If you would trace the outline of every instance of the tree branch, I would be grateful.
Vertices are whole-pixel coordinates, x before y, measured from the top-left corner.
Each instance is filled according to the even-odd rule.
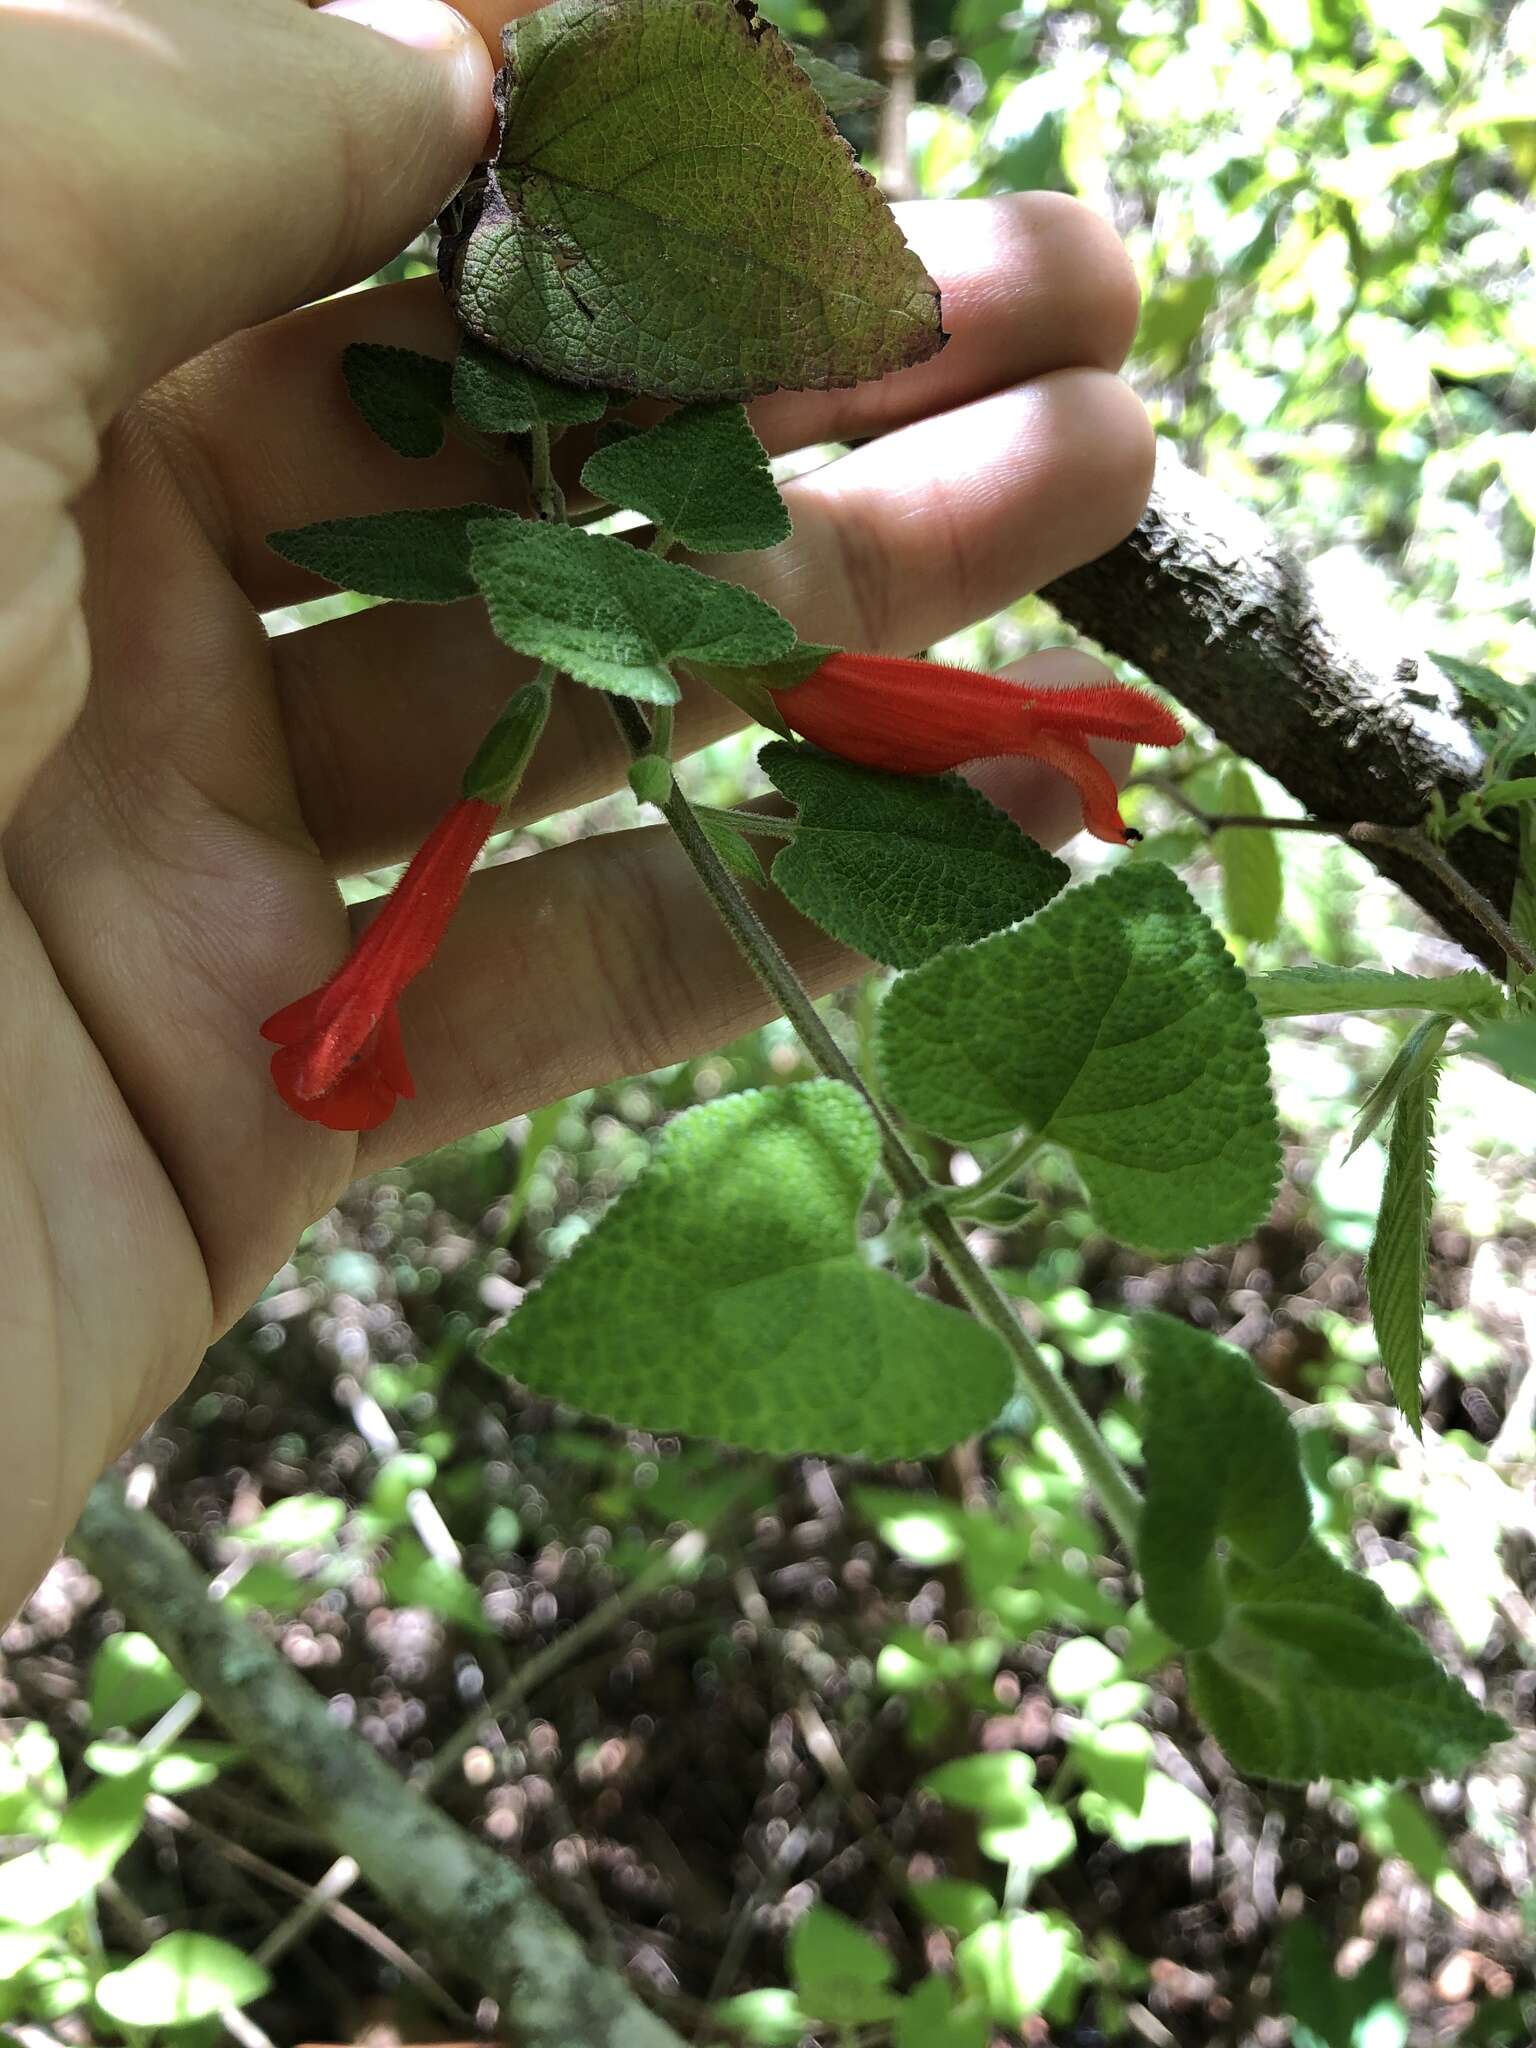
[[[538,2048],[685,2048],[679,2036],[637,1998],[620,1977],[591,1962],[580,1942],[515,1863],[487,1848],[409,1789],[367,1745],[331,1718],[324,1702],[246,1622],[209,1598],[207,1583],[174,1536],[149,1513],[129,1509],[116,1482],[108,1478],[94,1488],[72,1542],[113,1603],[154,1636],[186,1681],[259,1767],[337,1847],[353,1857],[374,1891],[499,2005],[506,2038]]]
[[[1210,726],[1219,738],[1272,774],[1320,820],[1405,827],[1420,825],[1437,788],[1450,808],[1480,780],[1481,752],[1449,680],[1367,591],[1356,606],[1323,600],[1306,570],[1262,520],[1192,471],[1164,444],[1151,503],[1136,533],[1108,554],[1045,587],[1041,594],[1073,626],[1140,669]],[[1442,878],[1391,840],[1362,844],[1359,850],[1471,953],[1500,974],[1507,964],[1498,947]],[[1454,866],[1498,910],[1507,910],[1513,890],[1516,849],[1490,835],[1465,833],[1455,843]]]

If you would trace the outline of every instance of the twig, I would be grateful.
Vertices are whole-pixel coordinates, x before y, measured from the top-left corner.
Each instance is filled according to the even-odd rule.
[[[1066,620],[1110,652],[1130,661],[1211,727],[1218,737],[1276,778],[1314,819],[1377,820],[1407,828],[1423,819],[1436,792],[1452,812],[1463,795],[1484,786],[1484,750],[1463,714],[1453,682],[1423,650],[1406,643],[1404,622],[1368,601],[1342,602],[1326,595],[1265,522],[1185,465],[1170,444],[1162,443],[1152,501],[1137,531],[1106,555],[1045,587],[1040,594]],[[1497,973],[1507,971],[1506,959],[1442,874],[1395,845],[1376,840],[1360,849],[1455,938]],[[1461,834],[1456,843],[1456,868],[1486,900],[1503,909],[1510,901],[1518,861],[1517,849],[1486,834]]]
[[[1401,827],[1363,822],[1352,825],[1347,835],[1350,842],[1366,847],[1378,846],[1401,852],[1427,869],[1524,973],[1536,973],[1536,955],[1518,936],[1490,900],[1417,827]]]
[[[448,2020],[456,2025],[471,2024],[471,2017],[411,1954],[341,1899],[360,1873],[350,1857],[339,1857],[316,1883],[307,1883],[214,1829],[162,1795],[151,1795],[146,1808],[151,1818],[178,1831],[193,1834],[230,1863],[299,1901],[299,1909],[285,1917],[266,1939],[257,1957],[269,1965],[294,1945],[319,1916],[327,1917],[397,1970]]]
[[[1133,776],[1126,785],[1127,789],[1147,788],[1155,791],[1176,805],[1209,833],[1232,829],[1265,829],[1273,831],[1290,831],[1344,837],[1351,830],[1349,822],[1333,823],[1308,817],[1297,817],[1216,813],[1209,812],[1192,799],[1174,778],[1153,774]]]
[[[912,170],[909,130],[915,103],[915,51],[912,0],[882,0],[878,15],[877,70],[887,89],[880,107],[878,131],[879,184],[888,200],[906,200],[914,197],[916,188]]]
[[[147,1629],[256,1765],[320,1825],[339,1850],[354,1857],[372,1889],[497,2004],[528,2048],[681,2048],[681,2038],[615,1974],[594,1965],[573,1933],[515,1862],[480,1843],[426,1801],[403,1796],[400,1780],[366,1743],[332,1719],[323,1700],[245,1622],[209,1600],[205,1579],[172,1534],[149,1515],[130,1511],[114,1481],[94,1488],[76,1532],[76,1547],[114,1604]]]
[[[577,1653],[603,1635],[659,1589],[702,1560],[716,1531],[739,1504],[738,1494],[707,1527],[688,1530],[659,1555],[648,1560],[632,1580],[525,1661],[411,1780],[422,1791],[436,1791],[471,1746],[482,1724],[498,1720],[523,1704],[535,1690],[568,1664]]]

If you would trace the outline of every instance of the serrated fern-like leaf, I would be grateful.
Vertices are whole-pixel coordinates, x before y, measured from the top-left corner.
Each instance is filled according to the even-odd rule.
[[[1450,1016],[1441,1015],[1425,1018],[1407,1034],[1387,1068],[1370,1091],[1359,1115],[1346,1158],[1351,1157],[1364,1141],[1374,1132],[1400,1099],[1405,1089],[1422,1076],[1437,1059],[1453,1020]]]
[[[1399,1406],[1416,1435],[1422,1430],[1420,1385],[1429,1230],[1433,1199],[1434,1121],[1440,1062],[1435,1061],[1400,1093],[1392,1121],[1387,1170],[1376,1231],[1366,1265],[1367,1286],[1380,1355]]]

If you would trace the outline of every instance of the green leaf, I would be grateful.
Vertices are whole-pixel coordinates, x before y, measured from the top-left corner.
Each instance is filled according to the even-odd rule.
[[[485,1616],[480,1594],[464,1573],[445,1559],[431,1556],[415,1535],[402,1535],[395,1543],[393,1554],[381,1573],[381,1582],[392,1606],[424,1608],[483,1637],[495,1633]]]
[[[921,1126],[962,1142],[996,1136],[1022,1126],[1071,1152],[1099,1227],[1128,1244],[1169,1253],[1244,1238],[1267,1214],[1279,1172],[1279,1151],[1262,1029],[1242,974],[1181,882],[1167,868],[1148,863],[1125,866],[1058,899],[1026,924],[936,957],[895,984],[881,1014],[879,1059],[896,1106]]]
[[[770,471],[767,457],[740,403],[700,403],[686,406],[646,431],[609,444],[592,455],[582,472],[582,482],[593,496],[639,512],[690,550],[725,553],[773,547],[790,536],[790,519]]]
[[[445,419],[452,409],[452,366],[448,361],[405,348],[369,343],[352,343],[342,351],[342,369],[348,392],[359,413],[376,435],[402,457],[423,458],[436,454],[444,443]]]
[[[1069,1817],[1034,1788],[1034,1764],[1026,1755],[1012,1751],[981,1754],[955,1759],[927,1774],[924,1787],[950,1804],[976,1813],[980,1822],[978,1842],[987,1856],[1037,1875],[1053,1869],[1073,1853],[1077,1840]]]
[[[1031,915],[1065,886],[1070,871],[960,777],[907,778],[858,767],[810,748],[777,743],[763,748],[758,763],[800,811],[796,836],[774,860],[772,879],[791,903],[832,935],[887,965],[914,968],[952,943],[975,940]]]
[[[1232,1608],[1221,1641],[1188,1657],[1190,1699],[1237,1768],[1255,1775],[1300,1782],[1319,1777],[1398,1779],[1457,1774],[1509,1730],[1448,1675],[1373,1583],[1339,1564],[1314,1537],[1280,1568],[1266,1571],[1234,1558],[1229,1568]]]
[[[1536,1017],[1526,1015],[1484,1023],[1479,1031],[1459,1048],[1460,1052],[1476,1054],[1500,1069],[1508,1078],[1530,1089],[1536,1089]]]
[[[181,1931],[164,1936],[125,1968],[104,1974],[96,1988],[96,2002],[106,2016],[124,2027],[160,2029],[207,2019],[225,2008],[243,2006],[266,1994],[272,1982],[265,1968],[231,1945],[210,1935]]]
[[[765,880],[764,868],[745,835],[719,818],[703,814],[697,816],[700,828],[727,869],[738,879],[756,887],[763,887]]]
[[[1254,1563],[1279,1565],[1307,1539],[1312,1515],[1294,1430],[1277,1398],[1241,1351],[1173,1318],[1146,1312],[1133,1323],[1143,1367],[1145,1502],[1136,1551],[1149,1614],[1158,1627],[1184,1647],[1202,1647],[1217,1639],[1227,1604],[1215,1545],[1222,1536]]]
[[[696,7],[690,0],[561,0],[507,27],[498,158],[446,237],[445,269],[463,326],[487,346],[556,378],[672,398],[740,398],[782,387],[822,389],[854,384],[928,358],[942,345],[937,292],[773,27],[746,5]]]
[[[1257,827],[1235,827],[1219,830],[1212,839],[1212,851],[1220,867],[1225,927],[1236,937],[1255,943],[1266,943],[1276,936],[1283,896],[1283,872],[1276,833]],[[1229,761],[1221,778],[1218,806],[1222,813],[1233,816],[1262,816],[1263,808],[1250,773],[1243,761]]]
[[[1471,1020],[1486,1015],[1497,1015],[1504,1005],[1501,990],[1489,975],[1473,969],[1437,977],[1423,977],[1374,969],[1321,967],[1281,970],[1251,977],[1249,987],[1265,1019],[1401,1008],[1429,1010]]]
[[[949,1984],[940,1976],[929,1976],[919,1983],[897,2012],[894,2028],[894,2048],[988,2048],[989,2030],[982,2013],[957,2008]]]
[[[563,426],[600,420],[610,401],[609,393],[557,382],[465,339],[451,369],[451,407],[467,425],[479,432],[494,436],[523,433],[536,424]]]
[[[744,590],[644,552],[624,540],[544,523],[499,520],[478,522],[471,529],[473,575],[486,600],[493,628],[502,641],[528,655],[551,663],[584,683],[654,703],[672,703],[680,693],[669,669],[672,661],[690,657],[734,666],[772,659],[794,648],[794,628],[763,600]]]
[[[1392,1120],[1387,1169],[1376,1228],[1365,1269],[1371,1312],[1381,1358],[1400,1409],[1416,1435],[1421,1433],[1421,1376],[1424,1342],[1423,1325],[1433,1192],[1433,1139],[1439,1064],[1434,1060],[1400,1091]]]
[[[957,1944],[956,1965],[962,1987],[984,2005],[991,2018],[1005,2027],[1018,2028],[1025,2019],[1049,2010],[1055,2016],[1059,2001],[1074,1990],[1086,1968],[1076,1928],[1058,1913],[1016,1912],[990,1922]]]
[[[0,1921],[37,1927],[76,1907],[94,1892],[139,1834],[150,1786],[150,1770],[144,1766],[122,1778],[102,1780],[70,1803],[51,1842],[0,1865]]]
[[[29,1721],[0,1741],[0,1835],[29,1835],[46,1837],[55,1834],[67,1796],[67,1784],[56,1740],[43,1724]]]
[[[765,2048],[796,2048],[815,2021],[814,2015],[808,2014],[788,1987],[773,1987],[747,1992],[717,2003],[713,2008],[713,2015],[719,2022],[744,2038]]]
[[[798,643],[791,652],[772,661],[728,668],[709,662],[690,661],[683,664],[686,675],[703,682],[737,705],[753,722],[764,726],[787,740],[792,737],[771,692],[793,687],[822,665],[834,649],[815,643]]]
[[[276,1501],[245,1526],[230,1533],[241,1542],[274,1550],[307,1549],[327,1544],[341,1527],[347,1516],[347,1502],[336,1497],[315,1493],[302,1493]]]
[[[214,1782],[224,1766],[236,1760],[241,1754],[235,1746],[225,1743],[193,1740],[148,1753],[136,1744],[112,1741],[96,1741],[87,1745],[83,1758],[90,1769],[102,1777],[123,1778],[140,1769],[148,1769],[151,1790],[170,1797],[179,1797]]]
[[[1346,1159],[1353,1155],[1400,1100],[1405,1090],[1418,1081],[1436,1063],[1453,1020],[1443,1014],[1431,1014],[1413,1027],[1399,1046],[1387,1068],[1370,1091],[1356,1121]]]
[[[795,63],[804,74],[828,112],[836,116],[875,108],[886,98],[886,89],[883,85],[844,68],[793,42],[789,47]]]
[[[89,1688],[91,1723],[96,1730],[112,1727],[138,1728],[157,1718],[187,1691],[185,1684],[153,1639],[141,1632],[127,1631],[108,1637],[98,1649],[92,1663]]]
[[[833,2025],[851,2026],[883,2021],[893,2016],[899,2002],[888,1987],[895,1970],[895,1959],[867,1933],[841,1913],[822,1905],[814,1905],[792,1928],[787,1946],[790,1972],[800,2003],[819,2019]]]
[[[1285,1927],[1281,1936],[1278,2009],[1295,2022],[1294,2048],[1402,2048],[1408,2037],[1408,2021],[1392,1995],[1392,1957],[1389,1949],[1380,1947],[1357,1974],[1342,1977],[1325,1932],[1305,1914]]]
[[[1083,1636],[1070,1639],[1055,1652],[1047,1669],[1046,1684],[1058,1699],[1071,1704],[1080,1704],[1103,1688],[1120,1680],[1124,1671],[1122,1660],[1104,1644],[1093,1637]]]
[[[534,1390],[631,1426],[701,1435],[776,1453],[816,1450],[879,1460],[927,1455],[985,1427],[1007,1400],[1012,1374],[1000,1343],[967,1316],[911,1291],[864,1261],[855,1244],[855,1224],[880,1148],[870,1110],[849,1087],[822,1081],[736,1095],[686,1112],[667,1127],[648,1170],[486,1346],[487,1361]]]
[[[908,1879],[907,1887],[919,1909],[934,1925],[964,1936],[998,1915],[997,1901],[987,1887],[974,1881],[954,1878]]]
[[[1522,807],[1519,816],[1518,860],[1509,913],[1511,928],[1528,949],[1536,951],[1536,804]]]
[[[470,529],[491,523],[522,524],[490,504],[470,504],[452,508],[400,511],[333,520],[268,535],[268,544],[280,556],[340,587],[375,597],[436,604],[449,603],[475,595],[476,586],[470,571]]]
[[[999,1826],[1027,1816],[1040,1796],[1035,1785],[1035,1767],[1032,1758],[1019,1751],[995,1751],[952,1759],[928,1772],[922,1782],[925,1789],[948,1804],[970,1811]]]

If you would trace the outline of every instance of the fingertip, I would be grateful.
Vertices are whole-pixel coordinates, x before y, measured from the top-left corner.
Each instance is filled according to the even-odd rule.
[[[480,40],[468,19],[442,0],[328,0],[317,11],[325,15],[355,21],[411,48],[426,51],[454,50],[462,43]]]
[[[327,0],[313,11],[322,17],[356,23],[400,46],[435,59],[439,93],[450,103],[452,132],[444,132],[445,148],[460,160],[460,175],[466,151],[476,154],[491,129],[491,89],[496,66],[480,30],[462,13],[444,0]]]

